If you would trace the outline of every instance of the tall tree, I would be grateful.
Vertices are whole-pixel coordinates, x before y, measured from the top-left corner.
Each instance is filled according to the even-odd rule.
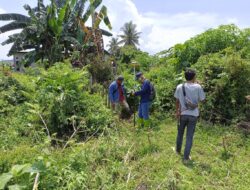
[[[109,44],[107,45],[109,49],[108,48],[109,53],[113,55],[114,56],[118,56],[120,51],[119,43],[120,45],[119,40],[118,38],[112,38],[109,42]]]
[[[139,46],[139,41],[140,35],[141,33],[137,31],[136,27],[137,27],[135,23],[134,25],[132,21],[129,22],[124,24],[124,25],[121,29],[121,30],[123,33],[124,34],[120,35],[121,41],[119,42],[125,45],[130,45],[136,47],[138,44]]]

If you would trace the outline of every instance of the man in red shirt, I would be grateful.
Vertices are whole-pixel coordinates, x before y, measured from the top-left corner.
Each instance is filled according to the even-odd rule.
[[[123,108],[127,110],[127,111],[131,111],[130,110],[128,103],[127,104],[125,93],[126,95],[125,89],[123,84],[124,78],[122,76],[118,76],[116,80],[111,83],[109,87],[109,98],[111,102],[112,108],[113,110],[117,110],[119,108]]]

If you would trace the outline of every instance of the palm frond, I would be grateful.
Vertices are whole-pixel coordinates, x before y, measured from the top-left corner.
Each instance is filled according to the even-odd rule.
[[[76,10],[75,11],[77,12],[77,16],[82,17],[84,11],[85,5],[85,4],[87,0],[79,0],[77,3],[76,8],[75,6]]]
[[[16,53],[21,51],[30,50],[35,48],[35,46],[31,44],[22,44],[14,43],[10,50],[8,54],[8,56],[14,55]]]
[[[8,37],[8,39],[1,43],[2,46],[13,43],[16,41],[19,36],[19,33],[11,35]]]
[[[121,29],[121,30],[123,33],[124,34],[118,36],[121,38],[120,44],[121,43],[123,43],[125,45],[130,45],[134,46],[139,45],[139,40],[141,32],[137,32],[136,28],[136,24],[132,24],[134,23],[131,21],[129,22],[124,24],[124,25]]]
[[[102,35],[108,36],[109,37],[113,36],[113,34],[105,30],[101,29],[100,29],[102,33]]]
[[[95,13],[95,11],[102,2],[102,0],[91,0],[90,3],[89,7],[88,7],[86,12],[83,17],[83,19],[82,19],[84,23],[86,23],[90,16],[94,13]]]
[[[38,7],[39,11],[42,9],[44,10],[45,8],[44,1],[42,0],[38,0],[38,4],[37,9]]]
[[[62,8],[65,4],[67,0],[55,0],[55,4],[57,8]]]
[[[24,22],[29,22],[30,20],[30,18],[26,16],[21,14],[11,13],[9,14],[0,14],[0,20],[3,21],[8,21],[12,20]]]
[[[61,39],[63,40],[61,41],[68,42],[78,48],[82,47],[81,46],[81,45],[76,38],[69,36],[65,36]]]
[[[104,22],[106,25],[111,31],[112,27],[111,24],[107,15],[107,8],[106,6],[102,6],[101,10],[100,11],[97,15],[94,25],[94,28],[99,28],[99,26],[101,22],[101,21],[105,21]]]
[[[1,27],[0,28],[0,33],[4,33],[10,31],[18,29],[21,29],[27,26],[27,22],[24,22],[14,21]]]

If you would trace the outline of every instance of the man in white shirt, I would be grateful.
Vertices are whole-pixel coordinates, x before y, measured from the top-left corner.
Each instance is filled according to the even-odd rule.
[[[199,102],[203,102],[205,99],[205,94],[202,87],[196,81],[196,72],[193,70],[189,69],[185,71],[185,77],[187,81],[183,84],[178,85],[174,95],[176,99],[176,115],[179,121],[178,129],[178,133],[176,143],[176,152],[180,154],[181,152],[183,137],[185,130],[185,128],[187,128],[186,137],[186,143],[184,153],[184,162],[186,162],[191,159],[190,158],[190,154],[193,142],[193,138],[197,121],[197,119],[199,115],[199,111],[198,106]]]

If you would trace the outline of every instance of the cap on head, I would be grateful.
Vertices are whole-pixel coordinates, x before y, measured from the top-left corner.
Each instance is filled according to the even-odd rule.
[[[124,81],[124,77],[120,75],[121,76],[118,76],[116,80],[123,81]]]
[[[144,74],[142,72],[138,72],[136,75],[136,80],[137,80]]]

